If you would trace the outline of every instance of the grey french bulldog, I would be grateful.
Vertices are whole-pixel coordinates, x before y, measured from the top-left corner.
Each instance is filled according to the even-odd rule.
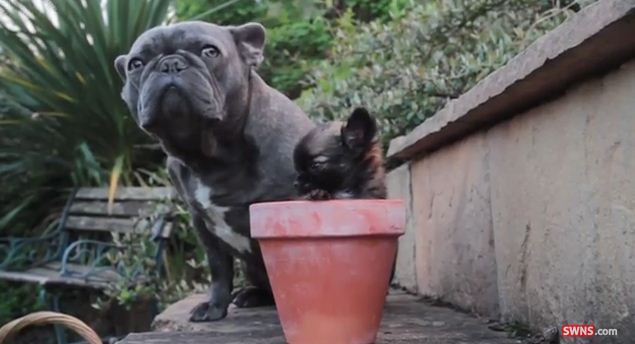
[[[224,318],[232,301],[240,308],[274,303],[258,243],[250,237],[248,208],[251,203],[295,198],[293,182],[296,177],[291,153],[299,139],[314,127],[313,123],[292,101],[265,83],[255,71],[262,61],[266,35],[264,27],[256,22],[237,26],[222,26],[201,22],[184,22],[176,24],[153,28],[140,35],[127,54],[116,58],[115,67],[125,82],[122,95],[138,125],[146,132],[158,140],[168,156],[167,165],[173,184],[192,214],[193,224],[206,251],[212,277],[209,300],[192,309],[190,321],[212,321]],[[251,285],[232,295],[234,274],[233,257],[240,258],[246,267],[246,276]]]

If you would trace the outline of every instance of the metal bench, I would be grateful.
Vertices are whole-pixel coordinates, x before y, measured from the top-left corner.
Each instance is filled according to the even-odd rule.
[[[169,237],[173,226],[173,210],[171,204],[176,194],[172,188],[164,187],[128,187],[118,189],[113,203],[109,210],[107,198],[108,190],[104,188],[83,188],[74,190],[67,201],[58,224],[53,231],[36,238],[20,238],[14,237],[0,238],[0,280],[31,283],[37,283],[43,287],[44,295],[53,288],[80,288],[103,289],[110,283],[117,281],[121,276],[117,267],[110,264],[107,253],[111,250],[123,249],[112,242],[112,233],[131,233],[151,230],[152,239],[157,242],[155,256],[157,271],[161,270],[162,256],[166,241]],[[59,312],[59,293],[53,293],[52,308]]]

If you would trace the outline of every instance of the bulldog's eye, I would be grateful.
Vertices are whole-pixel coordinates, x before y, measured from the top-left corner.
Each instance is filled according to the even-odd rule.
[[[205,57],[214,58],[212,57],[217,57],[220,55],[220,51],[216,46],[210,45],[206,45],[201,51],[201,55]]]
[[[128,63],[128,71],[133,71],[139,68],[143,67],[144,64],[142,60],[138,58],[132,58]]]

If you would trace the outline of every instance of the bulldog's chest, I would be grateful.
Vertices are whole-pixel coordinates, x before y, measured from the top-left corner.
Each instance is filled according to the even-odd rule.
[[[240,254],[250,254],[252,250],[251,241],[249,237],[249,224],[248,203],[244,203],[238,198],[235,203],[227,203],[227,197],[219,197],[213,185],[207,185],[196,178],[188,187],[188,195],[187,199],[190,207],[204,222],[208,230],[215,235],[215,236]],[[219,201],[220,198],[224,202]]]

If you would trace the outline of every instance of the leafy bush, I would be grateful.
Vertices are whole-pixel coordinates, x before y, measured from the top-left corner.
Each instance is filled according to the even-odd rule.
[[[152,240],[149,231],[132,232],[128,233],[113,233],[113,243],[122,249],[119,249],[110,251],[107,255],[109,261],[114,265],[121,278],[115,282],[109,283],[104,290],[105,298],[100,298],[94,306],[98,309],[104,308],[104,305],[114,302],[128,309],[136,302],[141,300],[154,299],[159,291],[159,272],[154,256],[157,249],[157,244]]]
[[[43,309],[44,305],[42,301],[39,297],[42,288],[38,285],[31,284],[23,285],[1,281],[0,284],[0,290],[3,290],[3,296],[0,300],[0,324],[4,324],[16,318],[33,311]]]
[[[0,192],[0,230],[5,235],[9,230],[13,233],[33,226],[53,210],[65,196],[63,191],[73,185],[96,185],[117,184],[120,176],[124,183],[132,183],[143,177],[143,168],[151,168],[163,159],[157,151],[139,149],[150,140],[138,129],[120,98],[122,83],[113,66],[113,60],[119,54],[126,51],[141,32],[163,22],[166,18],[170,0],[110,0],[104,3],[97,1],[64,0],[47,2],[17,0],[0,3],[0,48],[4,56],[0,61],[0,85],[4,92],[0,97],[3,112],[0,116],[0,184],[4,186]]]
[[[298,101],[305,110],[317,119],[330,120],[341,118],[349,114],[350,107],[361,105],[369,107],[378,117],[384,141],[405,133],[435,113],[450,99],[458,97],[481,79],[503,65],[522,49],[570,16],[577,1],[565,5],[557,1],[509,0],[435,0],[412,6],[403,17],[387,22],[377,20],[364,25],[356,25],[347,15],[340,18],[330,57],[314,70],[310,81],[316,87],[306,90]]]
[[[309,72],[324,58],[331,47],[332,41],[331,31],[329,22],[321,17],[299,21],[294,21],[287,24],[274,27],[268,30],[268,40],[265,50],[265,60],[259,72],[273,87],[279,89],[291,98],[297,98],[305,86],[303,82]]]
[[[383,21],[392,20],[403,15],[406,8],[413,5],[416,1],[410,0],[342,0],[342,9],[350,8],[355,17],[361,21],[370,21],[376,19]]]
[[[245,23],[254,20],[254,18],[261,18],[266,15],[268,8],[266,1],[250,0],[195,0],[193,1],[176,1],[176,12],[178,17],[183,20],[201,20],[215,23],[221,25],[236,25]]]

